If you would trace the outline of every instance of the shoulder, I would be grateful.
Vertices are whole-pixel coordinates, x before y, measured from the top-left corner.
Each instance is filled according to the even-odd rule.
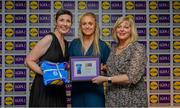
[[[71,43],[76,43],[80,42],[80,39],[78,38],[76,38],[72,40]]]
[[[48,34],[44,36],[40,41],[47,42],[51,42],[53,39],[52,35],[50,34]]]
[[[100,47],[108,47],[108,44],[104,41],[100,39],[99,38],[99,43]]]
[[[133,44],[132,42],[133,49],[138,51],[143,52],[145,51],[145,46],[144,45],[139,43],[140,42],[134,42]]]

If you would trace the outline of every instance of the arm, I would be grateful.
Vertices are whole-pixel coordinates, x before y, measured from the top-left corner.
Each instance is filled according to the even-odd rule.
[[[132,55],[132,58],[131,58],[129,67],[127,71],[127,74],[123,74],[114,76],[111,77],[112,83],[117,84],[136,84],[141,78],[144,74],[144,72],[146,64],[146,57],[144,48],[140,47],[139,49],[138,47],[136,51],[135,49]],[[93,79],[92,78],[93,83],[97,83],[97,84],[108,81],[108,77],[103,76],[99,76],[97,77]]]
[[[52,36],[48,35],[46,36],[37,43],[36,45],[27,56],[25,60],[25,65],[27,66],[33,71],[39,74],[42,74],[42,70],[41,69],[37,63],[38,62],[40,57],[44,55],[49,47],[52,41]]]

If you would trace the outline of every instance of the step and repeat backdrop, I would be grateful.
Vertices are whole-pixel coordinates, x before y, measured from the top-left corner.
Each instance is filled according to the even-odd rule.
[[[24,65],[24,61],[26,54],[30,51],[40,38],[44,37],[49,32],[54,30],[54,16],[58,9],[68,9],[74,14],[72,30],[64,37],[69,41],[78,36],[78,29],[79,15],[87,11],[93,12],[97,15],[99,24],[101,29],[101,39],[107,42],[110,47],[114,43],[111,35],[112,27],[118,17],[123,16],[128,16],[134,18],[137,26],[139,36],[140,36],[139,42],[146,46],[148,61],[145,76],[147,86],[149,106],[180,106],[180,0],[106,0],[1,0],[0,3],[0,106],[28,106],[29,96],[31,85],[35,74]],[[70,107],[70,90],[68,89],[67,92],[67,99]],[[70,84],[66,87],[70,88]]]

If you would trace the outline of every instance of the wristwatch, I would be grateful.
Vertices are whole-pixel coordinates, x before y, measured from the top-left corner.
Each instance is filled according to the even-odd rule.
[[[112,77],[108,77],[108,84],[111,84],[112,82]]]

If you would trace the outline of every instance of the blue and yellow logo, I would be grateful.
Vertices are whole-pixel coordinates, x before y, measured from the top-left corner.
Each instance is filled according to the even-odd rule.
[[[173,48],[177,50],[180,50],[180,41],[174,41],[173,44]]]
[[[157,81],[154,81],[150,82],[150,89],[153,90],[157,90],[158,88],[158,82]]]
[[[11,1],[6,1],[5,4],[6,9],[11,10],[14,8],[14,3]]]
[[[150,103],[158,103],[158,95],[150,95]]]
[[[102,33],[103,31],[103,36],[106,37],[110,35],[110,29],[108,28],[103,28]]]
[[[5,63],[8,64],[12,64],[14,61],[14,57],[12,55],[9,55],[5,56]]]
[[[6,69],[5,72],[5,77],[8,78],[12,78],[14,73],[12,69]]]
[[[158,42],[154,41],[151,41],[150,44],[150,49],[155,50],[159,49],[158,48]]]
[[[6,42],[5,45],[5,49],[8,50],[13,50],[14,48],[14,43],[12,42]]]
[[[84,1],[79,1],[78,6],[80,10],[86,9],[86,2]]]
[[[176,23],[180,23],[180,14],[175,14],[173,17],[173,22]]]
[[[62,2],[60,1],[55,1],[54,4],[54,8],[57,9],[61,9],[62,7]]]
[[[31,28],[30,31],[30,36],[35,37],[39,36],[38,35],[38,28]]]
[[[174,76],[175,76],[179,77],[180,75],[180,68],[174,68],[173,71]]]
[[[180,1],[173,1],[173,9],[179,10],[180,8]]]
[[[38,1],[30,1],[30,9],[38,9]]]
[[[13,105],[13,97],[9,96],[10,97],[5,97],[4,102],[5,100],[5,105]]]
[[[31,50],[32,50],[34,46],[35,46],[37,42],[32,41],[32,43],[31,41],[29,45],[30,49]]]
[[[174,89],[176,90],[180,90],[180,82],[178,81],[174,81],[173,86]]]
[[[158,76],[158,69],[156,68],[150,68],[150,76],[151,76],[153,77]]]
[[[14,19],[14,16],[10,14],[7,14],[5,17],[6,24],[7,23],[13,23]]]
[[[109,9],[110,9],[110,2],[108,1],[103,1],[102,4],[102,9],[106,10]]]
[[[180,63],[180,54],[175,54],[174,53],[173,58],[174,63]]]
[[[133,10],[134,8],[134,2],[130,1],[127,1],[125,6],[127,10]]]
[[[5,83],[5,91],[8,92],[12,92],[13,90],[13,83]]]
[[[173,101],[176,103],[180,103],[180,94],[175,94],[173,97]]]
[[[109,23],[110,21],[110,15],[106,14],[102,16],[102,19],[103,23]]]
[[[12,28],[9,28],[5,29],[5,35],[8,37],[13,37],[14,33],[14,30]]]
[[[38,23],[38,15],[33,14],[31,15],[30,15],[29,19],[30,17],[30,23]]]
[[[158,29],[156,28],[150,28],[149,32],[150,30],[150,35],[153,36],[157,36],[158,34]]]
[[[173,35],[176,36],[180,36],[180,28],[173,28]]]
[[[150,22],[151,23],[157,23],[158,19],[158,16],[154,14],[153,14],[149,16]]]
[[[150,55],[150,62],[155,63],[159,62],[158,61],[158,56],[154,54]]]
[[[156,1],[150,1],[149,4],[149,9],[154,10],[156,10],[158,5]]]

